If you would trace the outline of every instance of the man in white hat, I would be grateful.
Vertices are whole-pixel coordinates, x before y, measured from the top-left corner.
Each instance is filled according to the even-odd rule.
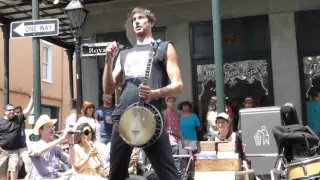
[[[68,154],[64,153],[58,145],[62,142],[68,140],[71,148],[73,147],[72,133],[67,133],[72,131],[70,128],[66,129],[60,138],[55,140],[55,128],[54,124],[58,121],[56,119],[52,119],[47,115],[41,115],[37,121],[35,125],[33,130],[35,135],[39,135],[41,139],[37,142],[33,142],[29,149],[29,161],[30,175],[30,179],[34,180],[53,179],[64,179],[63,174],[59,173],[60,166],[60,161],[64,162],[68,164],[69,158]]]

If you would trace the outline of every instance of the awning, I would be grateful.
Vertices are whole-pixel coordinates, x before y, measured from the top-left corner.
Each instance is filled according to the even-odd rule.
[[[39,19],[59,19],[60,25],[59,32],[60,30],[59,36],[49,37],[41,37],[41,39],[47,41],[64,48],[69,49],[73,49],[74,47],[73,33],[75,33],[73,29],[71,29],[70,25],[70,21],[68,17],[63,10],[68,4],[71,0],[59,0],[59,4],[53,4],[53,0],[39,0]],[[32,19],[32,0],[0,0],[0,24],[9,24],[12,22],[30,20]],[[108,2],[113,0],[81,0],[83,5]]]

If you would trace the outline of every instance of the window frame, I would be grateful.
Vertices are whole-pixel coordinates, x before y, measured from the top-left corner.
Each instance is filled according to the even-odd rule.
[[[269,40],[269,44],[267,48],[255,51],[247,57],[248,52],[234,53],[223,52],[223,57],[224,63],[229,63],[238,61],[253,60],[267,60],[268,66],[267,64],[268,80],[269,87],[268,88],[271,105],[275,105],[275,99],[273,87],[274,84],[273,79],[272,69],[271,50],[271,41]],[[189,36],[190,56],[192,72],[192,83],[194,86],[198,84],[197,71],[197,65],[215,64],[214,57],[214,51],[210,52],[200,53],[195,52],[194,45],[195,47],[194,38],[194,27],[201,26],[205,26],[209,27],[209,25],[213,23],[210,21],[204,21],[198,22],[189,23]],[[200,108],[208,108],[199,105],[199,101],[198,94],[199,89],[197,87],[192,89],[193,100],[195,107],[194,111],[197,113],[200,113]],[[199,120],[201,122],[205,119],[205,115],[201,111],[202,115],[202,119]],[[260,16],[264,16],[263,19],[267,18],[268,22],[269,20],[268,15],[258,15]],[[270,26],[267,32],[270,37]],[[224,20],[230,20],[229,18]],[[213,43],[213,37],[212,39],[212,45]],[[234,58],[238,56],[240,58]]]
[[[52,58],[53,44],[50,43],[45,41],[41,41],[43,42],[43,57],[41,65],[42,65],[42,76],[41,78],[43,82],[50,83],[51,85],[52,81]],[[46,66],[46,77],[44,77],[44,66]],[[47,53],[46,51],[45,49],[47,49]]]

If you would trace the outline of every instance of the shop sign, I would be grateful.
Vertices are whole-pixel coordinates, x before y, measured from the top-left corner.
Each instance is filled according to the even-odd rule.
[[[246,61],[242,61],[229,63],[225,63],[223,67],[224,67],[224,83],[229,84],[230,88],[231,87],[235,86],[239,80],[246,80],[250,85],[256,81],[260,82],[263,89],[265,90],[265,94],[268,95],[268,83],[267,60],[248,60]],[[200,87],[199,92],[199,98],[201,98],[204,92],[204,86],[210,81],[215,81],[215,64],[207,64],[205,65],[197,65],[197,71],[198,83]]]
[[[313,57],[305,57],[303,58],[304,68],[304,81],[306,93],[306,97],[308,97],[308,95],[313,83],[312,81],[315,79],[320,78],[320,56],[317,56]]]

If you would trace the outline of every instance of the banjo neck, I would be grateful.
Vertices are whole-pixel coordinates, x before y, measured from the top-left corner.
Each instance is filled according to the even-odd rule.
[[[142,85],[146,85],[148,84],[148,80],[149,80],[152,68],[152,64],[157,51],[158,47],[161,42],[160,40],[156,40],[158,41],[154,41],[151,43],[152,47],[149,53],[149,56],[146,69]],[[144,104],[144,100],[142,99],[140,99],[139,104],[141,106],[145,105]]]

